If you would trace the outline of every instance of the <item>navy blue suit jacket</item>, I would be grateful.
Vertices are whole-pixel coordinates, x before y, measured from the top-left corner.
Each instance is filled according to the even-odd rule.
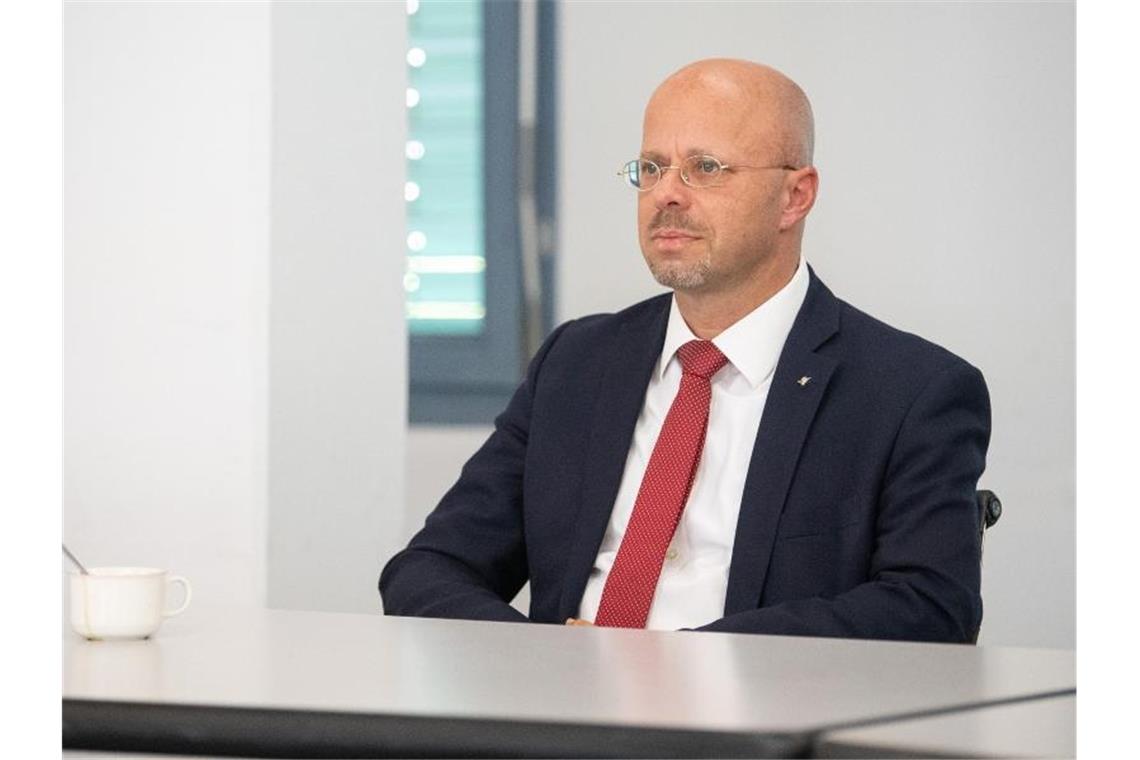
[[[796,635],[969,642],[981,621],[979,519],[974,490],[983,471],[990,430],[989,396],[980,371],[944,349],[883,324],[836,298],[812,271],[808,293],[779,358],[751,457],[736,530],[723,617],[702,627],[706,630]],[[515,621],[528,620],[507,603],[530,580],[530,621],[560,624],[576,613],[612,509],[650,376],[663,345],[671,296],[663,294],[618,313],[586,317],[561,325],[544,343],[494,430],[406,548],[386,564],[379,584],[386,614]]]

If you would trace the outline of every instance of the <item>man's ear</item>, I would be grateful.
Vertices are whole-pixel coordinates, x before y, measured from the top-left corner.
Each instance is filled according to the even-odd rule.
[[[819,178],[815,167],[809,166],[790,173],[787,179],[785,194],[785,203],[780,224],[780,231],[790,229],[807,216],[814,204],[818,192]]]

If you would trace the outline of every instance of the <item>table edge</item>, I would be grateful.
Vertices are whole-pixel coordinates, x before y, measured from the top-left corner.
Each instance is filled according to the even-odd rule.
[[[255,757],[551,757],[807,757],[813,733],[757,733],[580,723],[437,716],[418,716],[332,711],[63,698],[62,703],[63,749]]]

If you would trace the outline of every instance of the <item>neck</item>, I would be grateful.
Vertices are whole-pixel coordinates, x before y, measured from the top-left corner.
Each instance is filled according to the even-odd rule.
[[[767,301],[790,282],[799,264],[799,252],[795,256],[783,257],[748,278],[740,287],[726,290],[675,290],[677,304],[682,316],[694,335],[703,340],[711,340],[735,323]]]

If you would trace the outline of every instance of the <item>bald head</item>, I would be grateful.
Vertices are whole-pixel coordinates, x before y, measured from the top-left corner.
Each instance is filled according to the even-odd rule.
[[[637,179],[644,171],[648,186],[638,186],[638,238],[649,268],[658,282],[673,289],[686,320],[696,319],[713,334],[757,307],[790,281],[799,264],[805,221],[818,193],[818,172],[812,164],[813,122],[811,106],[802,90],[787,77],[772,68],[743,60],[707,59],[686,66],[668,77],[654,92],[645,109]]]
[[[812,165],[814,143],[814,122],[810,102],[801,88],[785,75],[771,67],[740,59],[705,59],[688,65],[671,75],[656,89],[647,106],[647,118],[653,108],[668,108],[680,99],[704,98],[714,107],[719,107],[739,113],[743,127],[740,137],[775,153],[773,159],[799,167]]]

